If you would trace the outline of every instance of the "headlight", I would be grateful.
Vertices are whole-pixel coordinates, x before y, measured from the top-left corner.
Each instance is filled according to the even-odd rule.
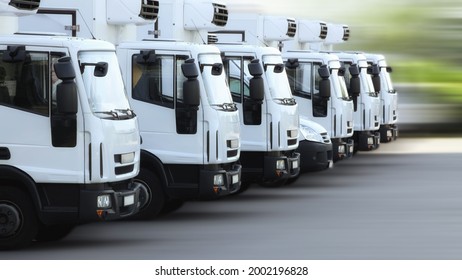
[[[285,170],[285,160],[277,160],[276,163],[276,170]]]
[[[110,208],[112,206],[111,202],[110,195],[101,195],[97,197],[97,208]]]
[[[341,154],[345,154],[345,145],[339,145],[338,148],[338,153]]]
[[[323,143],[324,142],[322,137],[320,134],[310,127],[304,125],[300,125],[300,131],[304,138],[309,141],[319,142]]]
[[[218,175],[214,175],[214,185],[216,186],[220,186],[224,185],[224,175],[222,174],[216,174]]]
[[[373,145],[374,143],[374,138],[372,137],[368,137],[367,142],[368,145]]]

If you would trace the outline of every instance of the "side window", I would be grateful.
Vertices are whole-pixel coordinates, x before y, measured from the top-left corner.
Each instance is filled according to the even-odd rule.
[[[250,93],[249,82],[253,77],[250,73],[248,69],[248,66],[251,62],[253,58],[245,58],[243,62],[244,76],[243,93],[244,97],[250,98]]]
[[[183,104],[183,86],[184,82],[188,79],[183,75],[181,68],[181,65],[185,63],[186,59],[188,59],[188,57],[181,56],[177,56],[176,59],[176,82],[177,104],[179,103]],[[172,73],[172,78],[173,76],[173,71]]]
[[[229,84],[230,91],[234,102],[242,103],[241,102],[243,89],[241,77],[241,72],[242,62],[241,58],[229,58],[224,61],[224,65],[228,82]]]
[[[60,54],[52,53],[51,56],[51,60],[50,73],[51,71],[50,78],[51,98],[51,108],[52,112],[55,112],[57,108],[56,95],[56,89],[58,84],[62,82],[62,80],[58,79],[58,78],[54,70],[54,64],[58,62],[58,59],[65,55],[64,54]]]
[[[49,53],[33,52],[27,52],[25,60],[20,62],[8,63],[0,61],[0,105],[7,105],[46,116],[49,116],[50,76]],[[0,52],[0,57],[3,57],[3,52]]]
[[[321,77],[319,74],[319,69],[321,66],[321,64],[314,64],[313,70],[314,80],[314,85],[313,94],[315,94],[315,95],[319,94],[319,83],[322,78]]]
[[[350,83],[351,75],[349,71],[349,67],[353,64],[347,62],[343,63],[342,61],[341,66],[343,66],[345,69],[344,77],[345,81],[346,87],[349,91],[350,87]]]
[[[174,94],[174,56],[162,55],[157,55],[154,63],[147,65],[142,65],[137,63],[136,60],[137,55],[134,55],[132,63],[132,97],[135,99],[150,103],[156,104],[162,106],[172,108],[174,107],[174,102],[173,98]]]

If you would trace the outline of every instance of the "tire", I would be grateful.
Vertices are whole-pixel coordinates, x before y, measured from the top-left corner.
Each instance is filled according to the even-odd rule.
[[[73,230],[74,226],[75,225],[48,225],[40,224],[37,235],[36,234],[35,240],[41,242],[47,242],[60,240],[64,238],[66,236]]]
[[[161,214],[163,214],[163,215],[171,213],[177,210],[183,206],[184,202],[183,200],[177,199],[169,199],[164,205],[163,209],[161,210]]]
[[[156,217],[160,214],[166,203],[167,198],[162,189],[162,184],[157,174],[146,168],[141,168],[139,174],[134,180],[138,183],[140,183],[145,190],[149,196],[147,203],[140,209],[138,213],[128,218],[128,219],[133,220],[148,220],[152,219]]]
[[[0,186],[0,249],[16,249],[25,247],[31,244],[37,233],[38,229],[38,221],[34,206],[31,199],[27,193],[17,187],[7,186]]]

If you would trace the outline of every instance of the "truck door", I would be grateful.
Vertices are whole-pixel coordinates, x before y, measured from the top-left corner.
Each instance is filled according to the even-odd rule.
[[[0,131],[2,131],[0,139],[1,146],[8,151],[9,157],[0,159],[0,164],[4,164],[14,166],[30,175],[38,183],[84,183],[83,121],[81,112],[78,112],[76,118],[62,131],[53,128],[57,106],[55,92],[56,84],[60,82],[53,74],[52,65],[61,57],[66,56],[66,50],[35,47],[11,46],[9,51],[5,45],[0,47],[0,67],[5,74],[3,78],[8,98],[0,100]],[[12,58],[9,52],[15,48],[17,56]],[[59,133],[62,137],[60,141],[53,141]],[[22,51],[17,49],[24,48]]]
[[[131,69],[132,76],[127,85],[131,91],[130,95],[135,112],[140,115],[139,121],[143,142],[142,149],[151,150],[165,163],[180,164],[195,164],[203,162],[202,127],[202,111],[200,107],[196,110],[185,110],[183,94],[183,82],[187,79],[183,75],[181,67],[190,56],[186,53],[180,53],[156,51],[153,61],[144,63],[137,59],[141,51],[131,51]]]

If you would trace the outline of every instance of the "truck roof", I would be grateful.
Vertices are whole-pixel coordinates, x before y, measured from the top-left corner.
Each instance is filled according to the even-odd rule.
[[[8,35],[0,36],[0,40],[1,44],[6,45],[20,45],[33,46],[56,47],[63,47],[74,48],[80,50],[100,50],[115,51],[115,46],[111,43],[105,41],[93,39],[87,39],[75,37],[61,36],[47,35],[25,34],[14,34],[12,35]]]

